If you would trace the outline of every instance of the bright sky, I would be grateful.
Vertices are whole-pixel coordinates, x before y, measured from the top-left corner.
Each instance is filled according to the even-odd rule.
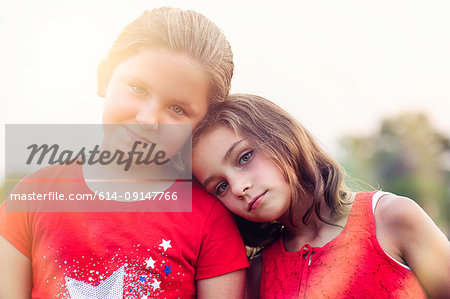
[[[333,153],[338,137],[348,134],[368,134],[377,128],[382,117],[395,115],[404,110],[414,110],[426,112],[439,130],[450,135],[450,17],[450,1],[312,1],[305,3],[298,1],[189,0],[175,1],[135,0],[131,1],[105,0],[88,1],[34,0],[0,0],[0,65],[1,99],[0,119],[2,123],[101,123],[102,99],[96,96],[96,68],[123,27],[145,10],[163,6],[172,6],[199,11],[215,22],[224,32],[231,44],[235,59],[235,73],[232,83],[232,92],[254,93],[272,100],[294,115]],[[4,143],[0,147],[2,173],[4,162]],[[4,141],[4,125],[0,137]]]

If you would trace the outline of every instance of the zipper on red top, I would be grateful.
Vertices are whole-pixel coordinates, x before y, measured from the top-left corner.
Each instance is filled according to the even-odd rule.
[[[306,245],[303,245],[300,251],[301,254],[304,259],[303,264],[302,271],[300,279],[300,283],[299,290],[298,298],[306,298],[306,290],[307,280],[309,272],[309,267],[311,264],[311,260],[313,253],[313,248],[308,244],[304,244]]]

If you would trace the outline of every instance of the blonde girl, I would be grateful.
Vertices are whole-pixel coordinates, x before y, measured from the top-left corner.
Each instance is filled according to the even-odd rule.
[[[195,184],[189,190],[173,176],[158,184],[158,190],[177,195],[177,203],[183,205],[192,193],[192,209],[184,212],[140,212],[151,202],[124,203],[108,202],[108,206],[118,208],[109,212],[7,212],[3,204],[0,209],[0,298],[214,298],[238,298],[243,296],[245,269],[248,265],[243,244],[232,218],[221,204]],[[169,158],[173,158],[190,136],[191,130],[201,121],[210,105],[224,100],[228,93],[233,72],[233,63],[230,45],[218,27],[200,13],[172,8],[162,8],[145,12],[122,31],[98,69],[98,94],[104,98],[103,120],[104,128],[114,125],[113,135],[106,128],[102,151],[153,141],[149,136],[165,125],[189,126],[189,131],[172,130],[170,135],[163,136]],[[92,195],[98,191],[115,193],[134,186],[120,182],[132,181],[141,174],[149,174],[143,178],[162,178],[166,168],[154,165],[136,164],[127,171],[120,171],[113,165],[106,165],[100,173],[95,165],[74,165],[54,165],[37,171],[18,184],[14,192],[27,193],[46,193],[57,190],[63,193]],[[139,191],[155,191],[154,181],[145,180],[146,184]],[[97,181],[110,177],[117,183],[102,185]],[[61,190],[59,180],[71,181]],[[25,181],[36,182],[31,191]],[[132,207],[134,212],[124,212],[127,207]]]

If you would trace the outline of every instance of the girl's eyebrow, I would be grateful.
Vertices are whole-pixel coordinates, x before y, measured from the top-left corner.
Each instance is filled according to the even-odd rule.
[[[229,159],[229,157],[234,150],[238,145],[244,141],[244,139],[241,139],[232,144],[225,154],[222,160],[224,162]],[[206,186],[216,177],[213,175],[211,176],[210,176],[204,181],[203,186],[207,187]]]
[[[182,106],[189,109],[194,109],[194,106],[191,101],[183,99],[172,99],[173,103],[177,105]]]
[[[151,86],[149,85],[143,80],[140,77],[133,74],[123,74],[121,77],[121,79],[128,83],[132,83],[139,84],[148,89],[152,90]]]
[[[240,143],[244,141],[244,139],[240,139],[242,140],[239,140],[232,144],[225,154],[222,160],[224,162],[229,159],[229,157],[234,150]]]

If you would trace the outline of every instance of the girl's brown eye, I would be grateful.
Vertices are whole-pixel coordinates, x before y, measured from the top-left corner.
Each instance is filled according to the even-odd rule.
[[[223,182],[217,187],[215,195],[218,196],[224,192],[225,192],[228,186],[228,183],[227,182]]]
[[[131,88],[135,93],[143,95],[147,93],[146,92],[145,88],[142,87],[138,85],[131,85]]]
[[[171,105],[171,110],[177,114],[185,114],[183,109],[180,106],[174,105],[172,107]]]
[[[247,164],[245,163],[249,162],[252,157],[253,152],[252,151],[248,151],[250,152],[247,152],[240,157],[239,162],[242,166],[242,164]]]

